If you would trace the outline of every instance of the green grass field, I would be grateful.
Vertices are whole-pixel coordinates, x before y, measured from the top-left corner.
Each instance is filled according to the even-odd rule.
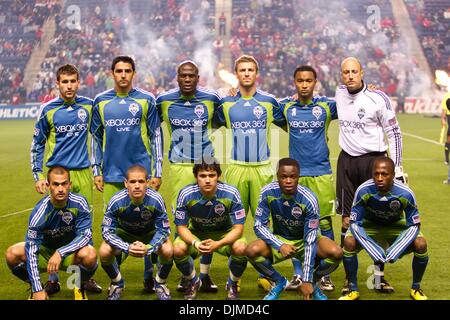
[[[440,119],[414,115],[399,115],[399,121],[403,132],[404,152],[404,169],[409,174],[410,184],[416,196],[423,226],[422,231],[427,239],[430,259],[422,284],[423,289],[430,299],[450,299],[450,283],[448,279],[449,236],[445,227],[447,219],[450,187],[441,183],[446,177],[448,168],[443,163],[443,146],[438,144],[440,125]],[[34,184],[30,170],[29,153],[34,121],[0,121],[0,182],[0,249],[2,253],[13,243],[23,241],[30,211],[40,197],[34,190]],[[409,299],[409,290],[411,282],[411,254],[405,257],[394,264],[386,266],[386,277],[396,290],[393,295],[383,295],[368,289],[365,284],[370,275],[367,270],[371,263],[367,255],[363,251],[359,256],[359,284],[362,300],[402,300]],[[143,261],[129,257],[121,269],[126,282],[123,300],[135,299],[152,300],[156,299],[156,295],[147,295],[142,292]],[[28,286],[13,276],[4,261],[0,265],[0,299],[26,299]],[[219,255],[214,255],[211,273],[213,279],[221,290],[216,294],[199,293],[198,300],[224,299],[226,294],[223,289],[228,275],[226,259]],[[262,299],[265,293],[256,286],[257,272],[249,265],[243,277],[241,299]],[[101,241],[100,227],[102,219],[101,193],[94,191],[94,222],[93,226],[94,242],[97,248]],[[287,135],[283,132],[275,132],[272,147],[275,162],[278,157],[287,155]],[[339,150],[337,124],[332,123],[329,133],[333,172],[336,166],[336,160]],[[105,289],[100,295],[89,294],[89,299],[105,299],[109,280],[100,266],[94,277]],[[330,299],[337,299],[344,279],[344,271],[342,263],[332,277],[336,285],[336,290],[328,295]],[[61,282],[63,289],[51,299],[73,299],[73,294],[64,285],[69,274],[60,271]],[[174,290],[180,274],[174,265],[168,281],[174,299],[183,299],[182,295]],[[215,143],[218,157],[228,154],[220,135],[216,133]],[[291,262],[284,262],[278,265],[278,268],[289,280],[292,274]],[[170,181],[164,180],[160,191],[167,202],[169,194]],[[255,240],[250,219],[246,225],[245,234],[248,240]],[[281,295],[281,299],[300,299],[296,292],[286,292]],[[339,237],[340,225],[340,217],[334,217],[335,236]],[[165,158],[164,173],[168,170]],[[46,274],[41,278],[46,281]]]

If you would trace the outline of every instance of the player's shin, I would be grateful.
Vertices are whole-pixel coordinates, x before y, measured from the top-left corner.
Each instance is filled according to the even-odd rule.
[[[107,274],[113,283],[118,283],[123,280],[121,275],[119,266],[115,257],[111,262],[101,262],[101,265],[104,270]]]
[[[429,258],[428,256],[428,252],[424,252],[426,253],[414,253],[414,256],[412,262],[412,270],[413,276],[412,289],[416,289],[420,288],[420,283],[421,281],[427,266]]]
[[[22,262],[17,265],[11,268],[11,272],[17,277],[22,280],[26,282],[30,282],[28,277],[28,273],[26,268],[26,264],[23,262]]]
[[[157,278],[156,280],[161,283],[165,282],[165,281],[168,277],[173,265],[173,261],[171,258],[170,260],[165,258],[161,256],[158,256],[158,267]]]
[[[275,270],[270,260],[265,257],[261,256],[254,259],[249,260],[256,270],[268,278],[276,282],[279,282],[284,280],[284,278],[280,273]]]
[[[98,267],[98,263],[96,261],[95,264],[93,267],[89,268],[87,268],[81,264],[79,265],[80,269],[80,279],[82,284],[86,282],[93,276],[96,271]]]
[[[350,291],[358,291],[357,284],[358,259],[355,251],[346,251],[344,248],[344,252],[343,263],[349,283],[349,287]]]
[[[153,264],[151,260],[151,256],[147,255],[144,258],[144,281],[153,277],[153,270],[154,272]]]

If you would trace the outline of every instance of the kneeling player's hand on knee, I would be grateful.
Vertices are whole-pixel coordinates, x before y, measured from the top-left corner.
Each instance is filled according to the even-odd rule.
[[[147,251],[147,247],[142,242],[138,241],[137,241],[129,245],[129,253],[131,256],[138,257],[143,257],[146,255]]]

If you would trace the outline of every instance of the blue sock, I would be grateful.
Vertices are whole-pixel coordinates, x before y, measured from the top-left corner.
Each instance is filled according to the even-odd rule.
[[[344,252],[343,263],[349,283],[349,287],[351,291],[358,291],[357,282],[358,261],[357,257],[356,252],[352,251],[353,252],[349,252],[344,249]]]
[[[247,259],[244,257],[238,257],[232,258],[234,257],[229,257],[228,262],[229,269],[234,276],[238,278],[240,278],[244,272],[247,266]]]
[[[96,262],[94,267],[89,269],[80,264],[79,266],[81,275],[80,276],[81,283],[84,283],[90,279],[98,268],[98,263]]]
[[[203,279],[209,273],[203,273],[202,271],[202,267],[201,265],[205,265],[207,266],[211,264],[212,260],[212,258],[213,254],[209,254],[205,255],[201,255],[200,259],[200,279]]]
[[[292,262],[294,269],[294,274],[297,275],[303,276],[302,267],[301,261],[300,260],[296,258],[292,258]]]
[[[59,280],[58,273],[51,273],[53,274],[49,274],[48,279],[49,281],[58,282]]]
[[[11,272],[17,277],[22,280],[29,283],[30,282],[29,279],[27,270],[26,265],[24,262],[22,262],[15,266],[16,267],[11,268]]]
[[[320,219],[320,231],[322,235],[332,240],[334,240],[334,234],[333,230],[331,217],[325,217],[327,218]]]
[[[412,262],[412,268],[413,278],[412,289],[419,289],[420,287],[420,283],[427,266],[429,258],[427,252],[421,254],[417,253],[414,253],[414,256]]]
[[[167,279],[169,274],[171,270],[173,265],[173,261],[172,260],[168,261],[163,260],[165,259],[160,259],[160,257],[158,257],[158,274],[159,278],[163,279]]]
[[[284,278],[279,272],[275,270],[273,266],[271,261],[267,258],[266,258],[262,256],[250,261],[251,263],[255,268],[255,269],[265,276],[275,281],[275,282],[279,282],[283,280]]]
[[[183,275],[183,276],[188,277],[192,274],[194,267],[194,262],[192,258],[193,257],[189,257],[186,262],[176,263],[177,268],[178,268]]]
[[[114,261],[110,264],[107,264],[101,263],[102,268],[103,268],[111,280],[112,279],[116,279],[120,272],[120,269],[116,259],[114,257]]]
[[[154,269],[153,268],[153,264],[151,260],[151,255],[146,255],[144,258],[144,281],[149,279],[153,277],[153,273]]]
[[[326,275],[328,275],[337,269],[339,265],[340,261],[341,260],[334,260],[330,258],[326,258],[328,259],[321,259],[315,271],[316,278],[320,278]]]

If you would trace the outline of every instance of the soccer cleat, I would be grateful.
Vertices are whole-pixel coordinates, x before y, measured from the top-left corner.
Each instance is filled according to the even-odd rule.
[[[143,290],[148,293],[155,293],[155,289],[154,286],[155,282],[153,277],[151,277],[149,278],[144,280],[143,284],[144,288]]]
[[[108,295],[107,300],[120,300],[122,293],[124,288],[117,285],[111,284],[108,290]]]
[[[315,284],[317,285],[314,285],[314,289],[312,295],[312,300],[328,300],[328,298],[322,291],[319,285]]]
[[[347,294],[342,296],[337,300],[356,300],[360,298],[360,293],[357,291],[351,291]]]
[[[289,291],[295,291],[299,288],[302,283],[301,276],[299,275],[293,275],[292,279],[291,280],[286,287],[286,290]]]
[[[341,295],[344,296],[349,294],[350,292],[348,281],[348,279],[345,279],[344,284],[341,290]]]
[[[176,291],[181,292],[185,292],[187,289],[189,284],[189,280],[183,276],[181,276],[179,282],[177,286]]]
[[[193,280],[189,280],[189,283],[187,288],[185,292],[184,299],[187,300],[195,300],[197,295],[197,292],[199,288],[201,285],[201,280],[198,278],[195,279],[197,280],[191,279]]]
[[[410,292],[410,297],[414,300],[428,300],[428,298],[420,288],[416,289],[411,289]]]
[[[269,292],[263,299],[264,300],[278,300],[279,296],[280,296],[281,292],[283,292],[288,283],[287,279],[283,278],[284,279],[277,283],[276,283]]]
[[[374,286],[375,290],[381,293],[383,293],[390,294],[394,292],[394,288],[383,278],[381,278],[379,283],[377,283],[375,282],[376,276],[374,279]]]
[[[265,277],[261,277],[261,275],[257,280],[258,287],[263,289],[267,292],[268,292],[273,288],[274,284],[275,283],[271,280]]]
[[[237,282],[237,292],[240,293],[241,287],[241,280],[240,278]],[[230,290],[230,286],[228,282],[227,282],[225,286],[225,291],[229,291]]]
[[[214,284],[208,273],[204,278],[201,279],[202,283],[199,289],[200,292],[211,293],[216,293],[218,292],[218,288],[216,284]]]
[[[322,291],[333,291],[335,290],[335,286],[331,280],[330,276],[329,275],[325,275],[327,276],[324,276],[320,279],[319,286]]]
[[[228,290],[228,294],[226,300],[239,300],[238,286],[237,282],[235,282],[229,285],[227,283]]]
[[[50,280],[46,282],[44,286],[44,290],[46,291],[48,295],[52,295],[60,291],[60,283],[57,281],[50,281]]]
[[[166,283],[159,283],[156,281],[155,280],[154,286],[154,290],[159,300],[170,300],[172,299],[169,288],[167,287]]]
[[[88,298],[84,289],[76,287],[74,289],[74,300],[88,300]]]
[[[82,288],[86,291],[93,293],[97,293],[98,294],[102,292],[102,287],[92,278],[91,278],[82,285]]]

